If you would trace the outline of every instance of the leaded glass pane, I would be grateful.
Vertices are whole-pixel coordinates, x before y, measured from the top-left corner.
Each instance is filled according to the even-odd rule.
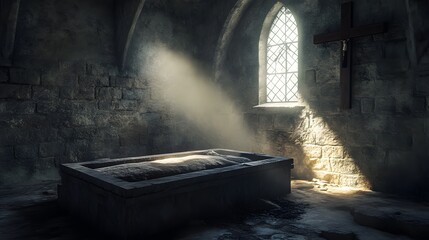
[[[296,22],[291,12],[287,9],[284,6],[278,13],[271,27],[268,40],[267,51],[267,102],[293,102],[298,100],[298,34]]]

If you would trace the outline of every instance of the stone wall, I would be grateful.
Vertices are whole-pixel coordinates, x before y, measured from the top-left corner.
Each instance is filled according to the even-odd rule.
[[[265,16],[276,1],[254,1],[240,23],[231,44],[224,71],[222,84],[229,86],[246,115],[248,120],[255,130],[257,144],[255,150],[275,154],[294,157],[296,165],[295,172],[297,177],[310,179],[315,177],[339,184],[351,186],[363,186],[382,191],[422,195],[428,194],[429,190],[426,183],[429,175],[428,149],[429,137],[428,125],[429,119],[429,110],[426,95],[420,89],[426,88],[427,52],[414,66],[411,59],[415,49],[420,49],[425,40],[415,38],[415,48],[410,47],[410,36],[415,34],[410,26],[410,16],[420,20],[425,17],[413,16],[409,10],[408,1],[390,1],[384,0],[374,1],[354,1],[354,25],[362,25],[386,21],[389,32],[353,40],[352,109],[343,111],[339,109],[339,55],[340,43],[333,43],[316,45],[312,43],[313,35],[338,30],[340,25],[340,6],[342,1],[282,1],[293,13],[298,23],[300,37],[299,44],[299,90],[302,99],[299,105],[291,108],[252,108],[258,104],[258,54],[259,38]],[[419,25],[426,24],[419,21]]]
[[[355,26],[387,21],[389,32],[353,40],[352,110],[339,111],[339,43],[315,45],[311,41],[314,34],[338,30],[340,23],[340,0],[313,1],[283,0],[284,4],[293,12],[298,23],[300,38],[299,89],[302,100],[298,106],[287,108],[254,108],[258,103],[259,39],[263,21],[276,0],[253,0],[242,16],[232,37],[221,69],[217,69],[218,82],[214,84],[210,72],[214,62],[217,41],[234,2],[227,0],[205,1],[147,0],[134,33],[125,70],[118,70],[115,47],[114,1],[97,0],[34,1],[22,0],[20,10],[12,66],[0,66],[0,183],[20,182],[35,179],[57,178],[59,163],[91,160],[96,158],[132,156],[216,147],[225,147],[247,149],[295,158],[295,176],[301,178],[321,178],[335,183],[353,186],[366,186],[376,190],[424,195],[428,193],[427,185],[429,173],[428,154],[429,133],[428,76],[429,55],[423,29],[429,28],[425,16],[426,1],[379,0],[375,1],[365,0],[355,1],[354,18]],[[175,71],[190,65],[205,73],[189,82],[187,72],[178,78]],[[166,94],[166,89],[177,86],[185,90],[179,95]],[[162,62],[159,57],[163,54],[181,61]],[[165,73],[173,80],[163,83],[156,77]],[[243,139],[243,148],[236,147],[230,139]],[[196,84],[207,92],[196,94]],[[181,101],[190,96],[194,97],[191,102]],[[180,85],[189,84],[189,92]]]
[[[148,1],[138,22],[135,35],[130,47],[130,58],[126,69],[121,72],[118,68],[115,49],[114,1],[96,0],[36,1],[22,0],[18,19],[15,48],[12,66],[0,66],[0,184],[46,179],[58,178],[58,166],[62,163],[93,160],[99,158],[123,157],[188,150],[207,147],[206,141],[198,137],[198,130],[182,118],[174,114],[157,94],[147,73],[161,70],[152,68],[149,55],[154,53],[150,47],[155,43],[161,43],[169,48],[185,52],[194,52],[190,32],[193,28],[187,28],[187,24],[192,24],[192,15],[207,5],[200,5],[195,9],[190,10],[186,7],[172,11],[175,7],[161,1]]]

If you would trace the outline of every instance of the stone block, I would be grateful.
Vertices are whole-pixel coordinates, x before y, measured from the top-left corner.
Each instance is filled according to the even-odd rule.
[[[77,85],[77,76],[75,73],[63,72],[62,72],[58,70],[53,70],[42,74],[41,79],[41,84],[45,86],[63,86],[72,87]]]
[[[0,102],[0,113],[17,114],[32,114],[34,113],[36,108],[36,104],[34,102],[28,101],[3,101],[5,102]]]
[[[36,112],[39,113],[47,114],[51,113],[58,112],[59,107],[59,103],[58,102],[48,101],[40,101],[42,102],[38,102],[36,106]]]
[[[384,133],[382,134],[378,134],[377,137],[377,142],[378,146],[379,146],[386,149],[396,149],[400,150],[409,149],[412,147],[413,143],[413,139],[411,134],[403,133]]]
[[[383,46],[384,48],[384,57],[388,59],[407,59],[408,57],[407,48],[407,44],[405,39],[399,39],[401,40],[388,41],[384,42]]]
[[[331,171],[336,173],[347,174],[356,174],[360,173],[360,172],[359,168],[356,162],[352,159],[330,159],[330,161]]]
[[[377,64],[377,70],[378,76],[384,80],[388,80],[392,78],[397,78],[398,74],[405,73],[405,77],[407,76],[406,72],[410,69],[410,62],[407,57],[406,59],[383,59],[383,61],[379,61]],[[401,76],[403,75],[398,75]]]
[[[64,108],[64,112],[69,112],[83,114],[91,114],[95,113],[98,108],[97,102],[96,101],[78,100],[75,100],[71,101],[66,101],[62,103],[61,107]]]
[[[0,82],[8,82],[9,80],[9,69],[7,68],[0,67]]]
[[[273,129],[274,123],[273,117],[272,115],[268,115],[263,114],[259,115],[259,129],[263,129],[268,130]]]
[[[372,133],[365,132],[361,130],[359,132],[360,127],[356,126],[355,125],[355,130],[358,130],[356,131],[349,131],[345,137],[345,141],[344,142],[349,146],[359,146],[357,147],[373,146],[376,142],[376,135]]]
[[[352,87],[353,97],[364,98],[369,98],[374,97],[376,92],[375,85],[376,85],[375,81],[355,81],[357,82],[353,82]]]
[[[393,23],[389,23],[389,30],[386,32],[382,34],[378,34],[374,35],[373,36],[374,41],[396,40],[405,39],[407,38],[406,34],[406,30],[405,32],[404,29],[403,23],[399,23],[391,22]]]
[[[147,83],[144,79],[138,78],[125,77],[115,76],[111,76],[110,79],[110,86],[114,87],[133,88],[147,88]]]
[[[309,70],[306,70],[305,73],[305,82],[308,84],[315,84],[316,82],[316,71],[313,69]]]
[[[394,98],[392,97],[380,97],[375,99],[375,111],[376,113],[387,114],[391,114],[395,113],[396,109],[396,103]]]
[[[60,142],[46,142],[44,143],[40,143],[39,150],[39,156],[43,158],[49,157],[53,157],[61,155],[65,154],[64,153],[65,147],[64,143]]]
[[[352,70],[352,74],[353,82],[371,81],[375,81],[377,78],[377,65],[374,63],[365,63],[367,64],[354,65]]]
[[[35,160],[35,170],[37,170],[44,173],[42,174],[46,177],[47,177],[51,174],[52,174],[54,178],[58,178],[58,173],[56,168],[55,170],[56,165],[56,161],[57,161],[56,157],[48,157],[44,158],[39,158]],[[49,171],[49,170],[54,172],[46,172]]]
[[[108,100],[121,99],[122,97],[122,92],[120,88],[112,87],[100,87],[102,88],[97,88],[96,93],[96,98],[99,100]]]
[[[53,68],[54,67],[58,67],[58,60],[48,59],[43,59],[32,56],[26,55],[22,55],[24,56],[18,56],[14,57],[13,62],[13,66],[20,68],[27,69],[29,69],[41,71],[46,71]]]
[[[309,102],[310,106],[316,111],[320,113],[329,114],[334,114],[339,112],[339,97],[332,98],[332,96],[328,96],[326,99],[324,96],[320,96],[322,97],[317,101],[313,101]]]
[[[151,112],[152,110],[150,109],[150,105],[145,101],[139,101],[139,103],[137,107],[137,111],[140,113],[142,113]],[[163,112],[172,112],[167,110],[169,109],[167,109]]]
[[[86,72],[88,75],[95,76],[106,76],[117,75],[118,73],[118,69],[116,64],[111,64],[107,63],[105,64],[91,63],[87,63],[86,66]]]
[[[353,46],[353,57],[354,64],[360,65],[361,64],[373,63],[382,58],[382,50],[378,45],[373,43],[374,42],[356,42]]]
[[[59,61],[58,64],[58,70],[62,72],[67,72],[82,75],[86,73],[86,63],[81,61]]]
[[[138,102],[134,100],[121,100],[119,101],[114,101],[113,104],[115,110],[126,111],[135,111],[138,107]]]
[[[374,112],[375,102],[374,98],[362,98],[361,101],[361,113],[365,114],[369,113],[373,113]]]
[[[284,147],[284,156],[293,157],[291,158],[298,159],[303,159],[303,156],[301,147],[297,145],[290,144],[286,144]]]
[[[125,146],[140,145],[140,134],[138,130],[134,131],[122,132],[121,131],[119,140],[120,142],[120,146]]]
[[[331,171],[331,168],[329,158],[312,158],[311,160],[310,158],[311,169],[315,171]]]
[[[378,119],[372,116],[362,115],[358,115],[356,116],[349,117],[345,119],[344,119],[343,123],[346,127],[346,130],[349,132],[357,132],[361,133],[363,128],[367,128],[371,121],[374,121],[374,119],[378,120]],[[345,135],[347,135],[347,133],[342,134]],[[336,126],[333,127],[336,128]],[[382,127],[384,126],[379,126]]]
[[[425,101],[426,105],[425,103],[426,111],[428,111],[429,113],[429,97],[425,97],[426,103]]]
[[[347,148],[346,157],[352,159],[357,162],[360,166],[364,166],[366,164],[372,163],[373,165],[376,164],[380,164],[380,166],[384,164],[386,159],[386,151],[380,148],[376,148],[373,146],[370,146],[366,147],[349,147]]]
[[[109,155],[113,152],[119,148],[119,141],[116,139],[97,139],[92,142],[91,149],[98,152],[103,152]]]
[[[351,187],[366,187],[366,182],[363,178],[362,180],[362,176],[355,174],[340,174],[339,177],[339,185]]]
[[[344,156],[344,148],[341,146],[323,146],[322,149],[322,156],[328,158],[343,158]]]
[[[318,87],[319,91],[318,95],[323,97],[324,98],[334,97],[335,98],[339,96],[340,94],[340,85],[337,83],[326,83],[324,84],[320,84]]]
[[[98,141],[105,141],[107,140],[111,142],[115,142],[118,146],[119,144],[119,132],[118,128],[109,126],[110,127],[98,128],[97,127],[97,131],[94,137],[95,140]]]
[[[301,97],[307,101],[316,101],[318,98],[318,90],[315,86],[317,85],[313,84],[307,84],[303,82],[304,83],[300,84],[300,88],[299,92]]]
[[[59,89],[58,87],[48,86],[33,86],[33,99],[36,100],[53,100],[59,98]]]
[[[61,88],[60,93],[60,97],[63,99],[74,99],[75,91],[75,89],[71,87],[67,87],[65,88]]]
[[[73,136],[72,134],[73,139],[89,140],[93,140],[95,136],[97,133],[97,128],[95,127],[89,127],[85,126],[83,127],[77,127],[73,128]]]
[[[11,68],[10,71],[10,82],[13,83],[21,84],[38,85],[40,84],[40,74],[37,72],[33,70]]]
[[[75,114],[71,116],[70,115],[69,122],[70,126],[90,126],[95,124],[93,117],[86,115],[79,114]]]
[[[11,128],[8,126],[3,128],[1,128],[0,146],[4,146],[13,145],[16,143],[17,134],[20,134],[22,130],[19,130]],[[5,122],[7,125],[9,125],[8,122]]]
[[[89,76],[85,75],[83,76],[79,76],[78,79],[79,86],[84,87],[108,87],[110,83],[109,82],[109,77],[105,76]]]
[[[18,145],[14,147],[15,149],[15,157],[19,159],[33,159],[38,157],[38,145],[37,145],[31,144],[33,145]]]
[[[141,114],[141,117],[147,121],[148,125],[154,125],[158,124],[162,121],[163,117],[161,114],[162,113],[155,112],[151,112],[149,113],[145,113]]]
[[[305,145],[301,147],[305,155],[310,158],[318,158],[322,157],[322,148],[321,146],[313,145]]]
[[[40,129],[50,127],[50,122],[48,117],[44,115],[36,114],[33,112],[26,114],[27,110],[22,110],[22,112],[14,111],[8,112],[12,114],[8,114],[2,117],[0,117],[0,127],[15,129],[21,128],[28,129]]]
[[[351,109],[348,111],[352,114],[360,114],[361,112],[361,102],[359,98],[353,98],[352,96],[351,105]]]
[[[369,132],[375,131],[376,132],[391,131],[390,127],[389,126],[392,122],[388,121],[389,116],[377,115],[361,115],[361,117],[356,117],[350,118],[348,122],[347,123],[348,131],[355,132],[362,132],[361,129],[364,129]]]
[[[98,101],[98,109],[101,110],[109,111],[114,110],[114,106],[112,101],[108,101],[102,100],[104,101]]]
[[[89,155],[94,159],[101,159],[110,158],[112,150],[113,149],[103,149],[101,150],[96,150],[98,151],[92,150],[90,151]]]
[[[81,86],[77,87],[65,87],[61,88],[60,95],[61,98],[66,99],[88,100],[92,100],[95,99],[95,88],[93,87],[84,87]]]
[[[375,82],[375,93],[374,97],[388,97],[393,96],[396,98],[409,98],[412,87],[410,84],[409,78],[405,77],[404,78],[400,78],[396,79],[391,78],[390,80],[380,80]]]
[[[14,157],[14,150],[12,146],[2,146],[4,147],[0,147],[0,157],[4,159],[9,159]]]
[[[256,131],[256,130],[258,126],[258,115],[253,113],[245,113],[244,116],[245,120],[247,125],[250,130]]]
[[[273,122],[274,129],[276,129],[287,132],[291,132],[293,131],[297,128],[298,122],[298,117],[291,115],[276,115],[274,118],[274,124]]]
[[[26,85],[6,84],[0,84],[0,99],[30,99],[31,97],[31,87],[30,85]]]
[[[413,168],[413,166],[408,166],[413,159],[415,159],[416,156],[414,152],[410,151],[396,150],[397,149],[393,150],[389,150],[387,155],[388,165],[389,168],[397,168],[401,169],[402,168]]]
[[[7,145],[16,144],[21,145],[34,144],[35,142],[52,141],[56,139],[58,135],[57,134],[57,129],[49,128],[45,128],[41,129],[11,129],[3,131],[5,138],[0,138],[0,146],[3,139],[4,140],[9,143],[3,145]],[[37,145],[36,148],[38,148]]]
[[[316,74],[316,83],[339,83],[339,77],[340,69],[337,63],[336,65],[331,65],[327,68],[319,69],[317,69]]]
[[[72,140],[73,134],[73,128],[66,126],[61,126],[63,127],[59,128],[58,133],[58,137],[63,140]]]
[[[120,146],[118,150],[118,155],[121,156],[130,156],[128,157],[137,156],[142,156],[146,154],[147,154],[148,151],[146,146],[138,146],[134,145],[136,146]]]
[[[429,96],[429,75],[425,76],[418,76],[416,79],[416,81],[415,92],[417,96]]]
[[[424,124],[419,124],[419,126],[416,126],[416,132],[414,132],[412,137],[413,139],[413,145],[412,150],[414,153],[415,154],[421,156],[429,156],[429,148],[427,148],[427,147],[429,143],[429,139],[424,130],[422,132],[422,126],[424,126]]]
[[[405,114],[418,113],[422,113],[426,111],[426,101],[424,97],[414,97],[410,100],[410,96],[396,96],[396,112]]]
[[[77,162],[93,160],[93,158],[91,154],[90,142],[87,140],[78,139],[73,142],[69,143],[66,144],[65,156],[65,160],[68,162]]]
[[[122,98],[126,100],[139,100],[143,99],[148,96],[147,95],[148,91],[141,89],[132,89],[126,88],[122,90]]]
[[[312,143],[319,145],[330,145],[332,146],[341,145],[341,140],[335,133],[328,129],[320,129],[313,132],[309,135],[311,135],[314,142]]]

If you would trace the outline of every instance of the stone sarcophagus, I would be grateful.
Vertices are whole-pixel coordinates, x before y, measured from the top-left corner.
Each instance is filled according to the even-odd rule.
[[[238,206],[246,204],[261,198],[271,198],[290,193],[290,170],[294,167],[292,158],[277,157],[261,154],[220,149],[207,150],[115,159],[106,159],[89,162],[62,164],[60,170],[62,180],[58,188],[59,203],[72,214],[103,232],[117,238],[126,239],[150,235],[184,223],[191,219],[216,215]]]

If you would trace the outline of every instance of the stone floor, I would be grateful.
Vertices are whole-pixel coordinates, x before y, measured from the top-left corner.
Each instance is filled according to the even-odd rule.
[[[330,186],[320,182],[292,181],[293,189],[291,194],[283,198],[270,201],[261,200],[249,209],[237,211],[226,216],[214,219],[196,220],[179,229],[167,232],[159,236],[155,236],[149,239],[178,239],[183,240],[202,239],[206,240],[215,239],[223,240],[248,239],[294,240],[317,239],[361,239],[429,239],[429,203],[419,202],[362,190]],[[5,187],[0,188],[0,240],[10,239],[107,239],[105,237],[73,219],[59,209],[56,203],[56,182],[44,182],[39,184],[9,188]]]

